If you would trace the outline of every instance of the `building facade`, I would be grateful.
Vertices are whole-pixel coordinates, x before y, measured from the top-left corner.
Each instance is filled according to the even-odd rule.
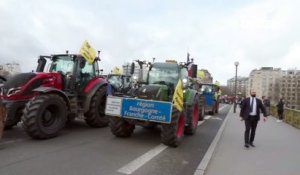
[[[250,91],[252,89],[256,91],[257,97],[262,98],[262,96],[268,97],[273,105],[277,103],[281,97],[285,99],[286,107],[294,109],[300,110],[300,70],[282,70],[279,68],[267,67],[263,67],[258,70],[256,69],[251,71],[248,81],[247,91]],[[248,92],[247,96],[250,94]]]
[[[242,97],[244,97],[248,94],[247,93],[248,77],[242,77],[238,76],[237,79],[237,94]],[[235,94],[235,77],[232,78],[228,80],[227,81],[227,85],[229,92],[230,93],[226,95],[234,96]]]
[[[9,78],[14,75],[20,73],[21,73],[21,69],[19,64],[17,63],[8,63],[6,64],[0,65],[0,76],[7,78]]]
[[[274,96],[276,92],[277,94],[278,88],[276,90],[276,85],[275,85],[279,78],[281,77],[282,71],[280,68],[266,67],[262,67],[262,68],[258,70],[256,69],[251,71],[250,76],[249,74],[248,86],[247,90],[250,92],[250,90],[255,90],[256,92],[257,97],[261,98],[264,96],[270,98],[270,100],[274,100]],[[248,96],[249,94],[249,93],[247,94]]]
[[[275,83],[276,90],[274,94],[274,102],[277,102],[280,98],[284,98],[286,107],[294,109],[300,110],[300,70],[299,70],[293,69],[295,70],[290,70],[282,71],[281,77],[277,79],[276,84]]]

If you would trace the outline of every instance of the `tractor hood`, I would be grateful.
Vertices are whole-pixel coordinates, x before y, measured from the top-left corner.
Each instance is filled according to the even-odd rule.
[[[3,87],[5,91],[8,91],[9,89],[16,88],[23,86],[25,84],[34,77],[37,75],[34,73],[21,73],[19,74],[18,74],[9,79],[7,82],[5,82]]]
[[[54,86],[56,85],[58,80],[61,80],[59,73],[35,73],[29,72],[31,73],[21,73],[16,75],[11,78],[6,82],[4,84],[1,90],[1,94],[0,95],[4,97],[4,99],[11,100],[22,100],[24,99],[31,98],[33,94],[32,90],[41,86]]]
[[[148,99],[164,101],[168,101],[168,98],[170,91],[167,85],[163,85],[155,84],[153,85],[145,85],[139,88],[138,93],[138,98],[144,99]]]

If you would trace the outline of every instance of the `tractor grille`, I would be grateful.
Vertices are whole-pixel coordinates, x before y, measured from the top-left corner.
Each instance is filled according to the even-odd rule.
[[[155,97],[160,88],[160,86],[147,85],[145,86],[141,86],[143,87],[139,88],[138,95],[139,98],[144,99],[151,99],[155,100],[156,97]]]

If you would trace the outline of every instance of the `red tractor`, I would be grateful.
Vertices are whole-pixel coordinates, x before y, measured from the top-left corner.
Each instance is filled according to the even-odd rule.
[[[17,74],[6,82],[2,88],[0,95],[3,99],[6,105],[7,111],[6,128],[12,127],[22,120],[24,128],[28,135],[37,139],[46,139],[56,136],[65,125],[68,120],[73,120],[79,114],[83,114],[85,118],[86,123],[92,127],[103,127],[108,125],[108,120],[104,113],[106,98],[107,82],[104,78],[99,76],[99,66],[98,68],[99,55],[92,64],[88,64],[84,58],[80,55],[70,54],[59,54],[61,55],[40,56],[38,60],[38,64],[36,72],[25,73]],[[49,71],[44,71],[47,61],[46,59],[51,60],[47,67]]]

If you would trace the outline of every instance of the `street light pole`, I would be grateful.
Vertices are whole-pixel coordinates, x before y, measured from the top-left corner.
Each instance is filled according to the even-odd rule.
[[[240,63],[236,61],[235,63],[234,61],[235,69],[236,67],[235,72],[235,91],[234,106],[234,113],[236,113],[237,99],[237,68],[239,64]]]

